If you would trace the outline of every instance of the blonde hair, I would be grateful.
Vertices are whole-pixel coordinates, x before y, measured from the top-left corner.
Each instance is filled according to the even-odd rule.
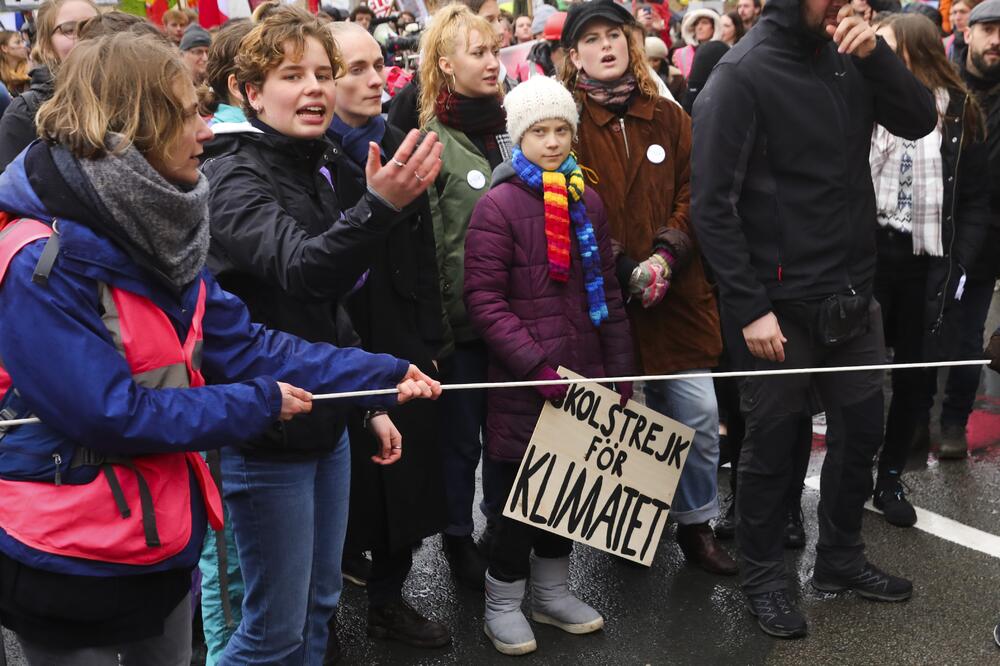
[[[132,145],[144,155],[168,156],[170,148],[186,123],[186,110],[176,91],[176,85],[193,86],[190,75],[173,48],[156,36],[119,33],[81,42],[66,61],[64,72],[57,78],[54,96],[39,109],[37,117],[38,134],[44,139],[62,145],[78,158],[99,159],[109,152],[106,140],[109,133],[121,134],[125,140],[113,149],[118,155]]]
[[[243,96],[243,109],[248,118],[257,117],[247,98],[246,89],[249,84],[258,88],[262,87],[268,72],[278,67],[287,55],[297,62],[303,56],[307,38],[314,38],[319,42],[329,58],[335,79],[340,76],[342,65],[337,46],[332,34],[321,22],[305,10],[292,6],[282,6],[273,10],[242,39],[235,60],[235,76]],[[285,53],[290,45],[291,51]]]
[[[644,45],[644,40],[640,41],[639,31],[633,29],[634,26],[622,24],[621,28],[627,41],[629,60],[629,68],[637,82],[640,93],[648,97],[657,98],[659,94],[658,89],[646,60]],[[572,44],[567,51],[559,77],[564,84],[573,94],[578,103],[582,103],[584,95],[581,91],[577,90],[577,80],[579,72],[569,56],[568,50],[576,50],[576,44]]]
[[[0,53],[0,80],[13,95],[26,89],[30,80],[28,73],[28,59],[18,60],[4,53]],[[19,35],[15,31],[0,31],[0,45],[6,47],[13,38]]]
[[[446,76],[439,66],[439,58],[452,56],[462,44],[466,43],[472,32],[476,31],[490,48],[497,46],[498,38],[491,26],[485,19],[476,15],[464,4],[455,3],[446,6],[436,12],[430,26],[423,35],[421,45],[420,81],[421,87],[419,102],[420,125],[424,126],[434,118],[436,101],[440,93],[447,84]],[[498,81],[497,95],[501,94]]]
[[[55,21],[61,7],[69,2],[82,2],[92,7],[99,14],[99,10],[93,0],[46,0],[41,4],[36,17],[36,36],[31,55],[31,61],[46,66],[53,75],[58,71],[60,64],[60,60],[53,47],[52,40],[56,27]]]

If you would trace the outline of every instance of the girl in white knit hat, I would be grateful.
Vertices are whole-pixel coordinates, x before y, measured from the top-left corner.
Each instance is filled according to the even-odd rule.
[[[464,294],[469,320],[489,348],[489,381],[559,379],[556,368],[562,366],[589,377],[628,376],[634,371],[632,341],[617,278],[607,223],[599,195],[585,185],[583,173],[570,151],[579,116],[572,95],[558,82],[547,77],[532,77],[506,95],[507,129],[514,145],[513,157],[494,170],[491,188],[476,204],[466,236]],[[530,582],[532,619],[579,635],[603,628],[603,616],[567,590],[571,540],[501,515],[493,538],[486,581],[485,631],[500,652],[513,655],[531,652],[537,647],[531,627],[520,607]],[[567,386],[488,390],[486,449],[503,479],[507,497],[545,401],[558,401],[566,394]],[[632,393],[631,383],[617,386],[624,405]]]

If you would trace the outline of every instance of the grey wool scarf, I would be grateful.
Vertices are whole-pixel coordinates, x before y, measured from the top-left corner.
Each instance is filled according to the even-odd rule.
[[[100,159],[79,159],[78,164],[112,219],[105,222],[120,229],[127,239],[153,260],[175,288],[180,289],[191,283],[203,268],[209,251],[210,235],[208,208],[209,186],[206,177],[200,174],[197,184],[185,191],[172,184],[159,174],[135,147],[130,146],[120,154],[110,152]],[[113,150],[123,138],[114,134],[109,136],[108,146]]]

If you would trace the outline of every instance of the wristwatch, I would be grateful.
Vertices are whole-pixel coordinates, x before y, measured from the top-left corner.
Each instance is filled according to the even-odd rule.
[[[363,425],[366,430],[370,428],[371,421],[376,417],[389,413],[385,410],[369,410],[365,413],[363,421]]]

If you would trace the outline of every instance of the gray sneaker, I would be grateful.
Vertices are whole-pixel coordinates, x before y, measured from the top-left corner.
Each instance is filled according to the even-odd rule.
[[[968,455],[968,444],[965,427],[952,425],[942,426],[941,433],[941,439],[937,455],[939,459],[952,460],[965,459]]]

